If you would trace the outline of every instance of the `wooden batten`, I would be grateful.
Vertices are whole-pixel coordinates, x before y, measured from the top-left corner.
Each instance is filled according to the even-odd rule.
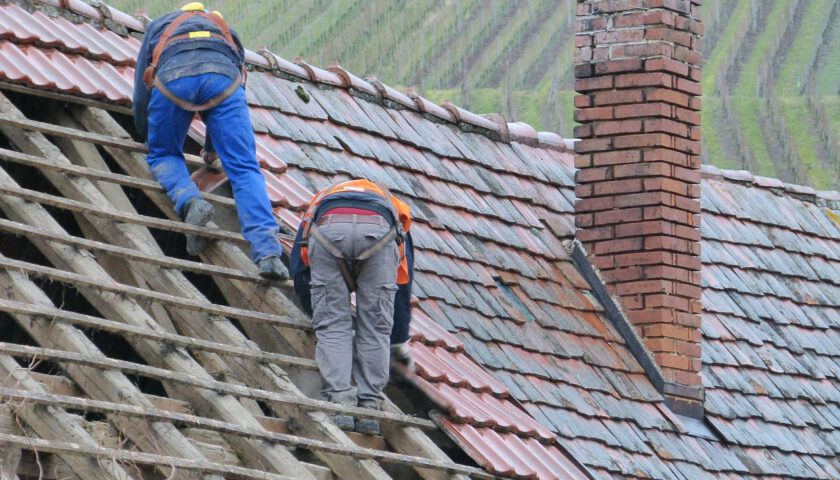
[[[144,157],[145,145],[135,142],[105,110],[79,105],[55,116],[62,126],[28,119],[0,93],[0,129],[16,150],[0,149],[0,159],[37,168],[61,195],[22,188],[0,167],[0,208],[7,218],[0,220],[0,231],[24,236],[42,252],[52,267],[0,256],[0,288],[14,288],[15,298],[0,300],[0,310],[9,313],[40,344],[40,348],[0,343],[0,356],[49,359],[65,368],[65,375],[36,375],[33,390],[4,393],[29,402],[103,413],[115,429],[141,451],[128,451],[91,443],[73,453],[63,439],[42,437],[34,446],[71,466],[74,458],[106,455],[118,461],[132,462],[163,474],[171,466],[214,480],[225,478],[347,478],[377,480],[391,478],[379,463],[410,467],[423,478],[492,478],[480,469],[454,464],[422,430],[436,428],[432,422],[403,414],[389,401],[384,411],[346,407],[306,397],[285,368],[316,372],[310,323],[282,290],[257,278],[254,265],[241,249],[242,235],[222,229],[192,227],[180,221],[161,187],[150,178]],[[214,240],[199,263],[165,256],[148,229],[200,234]],[[57,308],[29,278],[40,278],[73,285],[100,314],[86,316]],[[107,358],[81,332],[81,328],[100,330],[122,336],[149,365]],[[385,438],[343,433],[329,419],[327,413],[341,413],[380,420]],[[231,306],[214,304],[181,273],[192,272],[212,277]],[[83,226],[86,239],[68,235],[43,206],[49,206],[72,212]],[[122,188],[141,190],[167,218],[157,218],[137,213]],[[140,392],[124,375],[136,375],[160,381],[173,398],[155,397]],[[324,466],[301,461],[289,452],[297,447],[311,451]],[[22,436],[2,431],[1,444],[21,447]],[[99,150],[103,150],[127,175],[112,173]],[[230,198],[208,195],[210,201],[228,208],[234,205]],[[131,268],[131,277],[122,276],[118,259]],[[150,424],[154,429],[155,442],[144,439]],[[272,417],[264,416],[257,401],[270,408]],[[190,155],[187,162],[198,167],[202,159]],[[262,339],[276,339],[268,352]],[[231,322],[237,319],[248,336]]]

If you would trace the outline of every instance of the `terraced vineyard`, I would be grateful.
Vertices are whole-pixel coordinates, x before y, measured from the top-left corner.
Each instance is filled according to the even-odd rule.
[[[450,100],[477,112],[503,112],[508,118],[525,121],[543,129],[572,133],[574,0],[220,0],[207,5],[222,11],[252,49],[264,46],[288,59],[301,55],[310,63],[325,66],[337,61],[360,76],[372,73],[389,84],[417,89],[434,101]],[[705,161],[728,168],[740,168],[823,189],[840,189],[840,0],[707,0],[704,4],[706,66],[703,79],[704,96],[703,127]],[[132,12],[143,5],[151,17],[181,5],[183,0],[111,0],[116,7]]]

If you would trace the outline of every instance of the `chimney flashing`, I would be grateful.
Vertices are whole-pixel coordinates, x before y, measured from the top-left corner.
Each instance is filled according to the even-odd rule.
[[[675,413],[692,418],[701,419],[705,416],[702,406],[703,396],[703,387],[693,387],[682,385],[667,381],[657,363],[632,324],[627,318],[617,298],[608,293],[607,286],[597,268],[591,263],[581,242],[577,240],[573,240],[566,245],[576,268],[589,285],[592,293],[604,309],[605,317],[616,329],[624,341],[626,346],[633,356],[639,363],[648,378],[657,390],[665,399],[666,405]],[[698,401],[689,403],[676,401],[674,397],[681,397]]]

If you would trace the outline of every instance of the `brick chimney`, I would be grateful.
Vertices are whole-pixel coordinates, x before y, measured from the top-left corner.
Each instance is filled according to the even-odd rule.
[[[581,125],[575,129],[577,174],[576,237],[583,243],[592,263],[600,270],[611,294],[615,295],[663,373],[665,398],[673,410],[695,416],[702,415],[700,304],[700,133],[701,55],[699,51],[702,32],[699,9],[702,0],[581,0],[577,1],[575,87],[577,92],[575,118]]]

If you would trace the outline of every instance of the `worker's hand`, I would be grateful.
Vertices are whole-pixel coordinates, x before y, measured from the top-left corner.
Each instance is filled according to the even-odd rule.
[[[201,154],[205,164],[210,168],[216,171],[222,171],[222,166],[221,161],[219,155],[214,151],[207,151],[202,148]]]
[[[391,353],[391,362],[401,362],[405,367],[405,376],[412,376],[415,372],[415,363],[411,349],[408,344],[407,342],[391,345],[390,349]]]

